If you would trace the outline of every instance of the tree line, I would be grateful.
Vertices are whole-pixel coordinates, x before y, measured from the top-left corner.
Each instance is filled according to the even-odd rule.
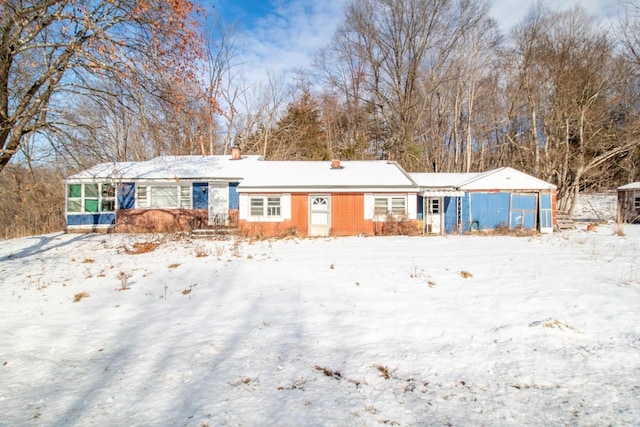
[[[501,34],[485,0],[358,0],[347,3],[342,23],[308,68],[298,70],[293,83],[276,76],[265,83],[242,81],[238,74],[241,37],[234,27],[188,1],[77,0],[28,2],[5,0],[0,3],[0,222],[5,238],[23,229],[20,212],[41,210],[34,194],[56,181],[60,185],[44,192],[52,198],[44,231],[62,227],[63,191],[61,177],[99,162],[144,160],[162,154],[225,154],[231,144],[239,144],[245,153],[261,154],[267,159],[394,159],[411,172],[474,172],[508,165],[558,185],[558,209],[571,212],[578,191],[609,189],[640,178],[640,6],[624,2],[624,14],[611,28],[579,6],[563,11],[550,10],[541,1],[507,34]]]

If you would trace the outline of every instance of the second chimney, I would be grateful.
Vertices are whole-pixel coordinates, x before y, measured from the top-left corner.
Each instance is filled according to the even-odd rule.
[[[331,165],[331,169],[342,169],[341,163],[339,159],[333,159]]]
[[[241,157],[241,150],[239,146],[238,145],[234,145],[231,149],[231,160],[239,160]]]

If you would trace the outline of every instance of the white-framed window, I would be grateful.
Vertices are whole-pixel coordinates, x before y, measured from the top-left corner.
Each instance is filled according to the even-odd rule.
[[[137,200],[139,209],[140,208],[190,209],[192,204],[191,184],[180,185],[164,184],[158,184],[156,185],[138,185],[137,190]]]
[[[259,216],[266,217],[281,217],[281,196],[252,196],[249,198],[250,216],[256,217]]]
[[[385,216],[390,214],[396,216],[405,215],[407,212],[407,201],[406,197],[402,196],[374,196],[374,216]]]
[[[113,212],[115,209],[115,185],[106,183],[73,183],[67,185],[67,212],[72,213],[86,213]]]
[[[636,210],[640,210],[640,196],[635,196],[634,199],[634,207]]]

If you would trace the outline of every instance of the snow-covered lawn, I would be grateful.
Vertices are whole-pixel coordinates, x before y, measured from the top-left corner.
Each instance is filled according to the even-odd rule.
[[[613,225],[603,225],[588,233],[581,224],[576,231],[535,237],[481,236],[340,238],[274,240],[195,240],[173,236],[52,234],[0,242],[0,426],[181,426],[452,425],[457,426],[640,425],[640,225],[627,225],[621,237]]]

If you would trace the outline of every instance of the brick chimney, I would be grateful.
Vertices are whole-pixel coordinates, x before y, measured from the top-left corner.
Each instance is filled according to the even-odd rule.
[[[237,145],[235,145],[231,147],[231,160],[237,160],[241,159],[241,150],[239,146]]]
[[[342,169],[341,163],[339,159],[333,159],[331,165],[331,169]]]

